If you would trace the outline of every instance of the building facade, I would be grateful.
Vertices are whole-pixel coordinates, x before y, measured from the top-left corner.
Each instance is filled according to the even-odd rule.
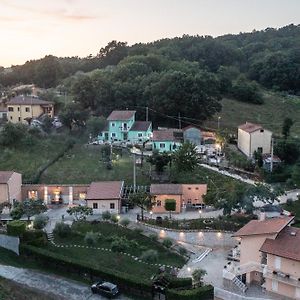
[[[13,204],[14,200],[19,201],[21,201],[22,197],[21,187],[22,185],[22,175],[18,173],[11,171],[0,171],[0,203],[9,202],[7,203]]]
[[[8,121],[14,123],[18,123],[29,124],[32,119],[38,118],[43,115],[47,115],[51,118],[55,117],[54,116],[54,103],[47,101],[42,100],[36,97],[30,96],[18,96],[13,98],[7,102],[7,117]]]
[[[179,129],[161,129],[159,130],[154,130],[153,132],[152,145],[153,145],[152,149],[157,151],[161,153],[164,152],[173,152],[175,151],[182,145],[183,141],[183,131]]]
[[[246,122],[246,123],[238,127],[238,149],[248,157],[252,158],[255,151],[262,154],[267,154],[271,152],[271,148],[272,132],[263,128],[261,125]]]

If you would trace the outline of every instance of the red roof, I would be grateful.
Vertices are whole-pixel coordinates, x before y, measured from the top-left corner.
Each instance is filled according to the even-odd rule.
[[[9,180],[13,174],[15,172],[11,171],[0,171],[0,184],[6,184]]]
[[[275,239],[266,239],[261,248],[260,247],[260,251],[266,253],[286,258],[294,260],[300,261],[300,228],[298,228],[287,226],[289,227],[284,228]]]
[[[248,122],[246,122],[246,123],[239,126],[238,128],[249,133],[251,133],[261,129],[263,129],[263,127],[261,125]]]
[[[42,100],[36,97],[26,96],[17,96],[11,99],[7,102],[7,105],[53,105],[53,102]]]
[[[253,220],[249,222],[243,227],[239,230],[232,236],[236,237],[249,236],[253,235],[270,234],[274,234],[278,233],[283,229],[289,224],[290,224],[294,217],[277,217],[279,218],[274,218],[261,221],[259,220]]]
[[[178,142],[182,141],[183,137],[184,136],[180,137],[181,134],[182,136],[182,130],[176,129],[166,129],[162,130],[154,130],[153,133],[153,141],[174,141],[174,142],[178,141]]]
[[[119,121],[117,120],[123,121],[131,119],[135,115],[136,111],[125,110],[121,111],[116,110],[112,111],[108,117],[107,120],[110,121]]]
[[[102,200],[115,199],[119,199],[122,197],[122,193],[124,182],[125,181],[107,181],[103,182],[92,182],[88,189],[87,193],[86,200]]]
[[[130,129],[130,131],[147,131],[151,125],[151,122],[143,121],[135,121],[133,125]]]

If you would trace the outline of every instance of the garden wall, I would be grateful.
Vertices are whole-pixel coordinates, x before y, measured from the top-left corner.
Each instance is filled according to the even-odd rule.
[[[2,247],[6,249],[10,250],[14,252],[18,255],[19,255],[19,246],[20,242],[19,237],[15,237],[2,234],[0,234],[0,247]]]

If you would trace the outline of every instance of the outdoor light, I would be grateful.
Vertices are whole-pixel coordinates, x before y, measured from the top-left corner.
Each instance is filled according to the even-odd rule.
[[[118,221],[120,220],[120,216],[118,214],[117,217],[116,217]]]
[[[219,238],[223,235],[222,234],[221,232],[218,232],[217,235]]]
[[[189,266],[187,269],[188,272],[191,272],[191,268]]]
[[[203,232],[199,232],[198,234],[199,236],[203,236]]]

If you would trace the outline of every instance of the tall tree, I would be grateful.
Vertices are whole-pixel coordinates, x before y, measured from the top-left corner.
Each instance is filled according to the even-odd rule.
[[[165,210],[169,212],[169,216],[171,220],[171,213],[175,211],[176,211],[176,200],[174,199],[166,199],[164,205]]]
[[[173,156],[173,160],[177,171],[193,171],[198,165],[200,161],[195,145],[189,142],[185,142],[174,152]]]
[[[285,140],[287,139],[290,134],[290,130],[294,123],[294,122],[291,118],[287,117],[284,120],[282,127],[282,135],[284,136]]]
[[[154,200],[150,193],[144,192],[137,192],[129,195],[129,202],[134,205],[140,208],[141,210],[141,218],[143,221],[144,217],[144,211],[152,208],[153,204],[154,204]]]

